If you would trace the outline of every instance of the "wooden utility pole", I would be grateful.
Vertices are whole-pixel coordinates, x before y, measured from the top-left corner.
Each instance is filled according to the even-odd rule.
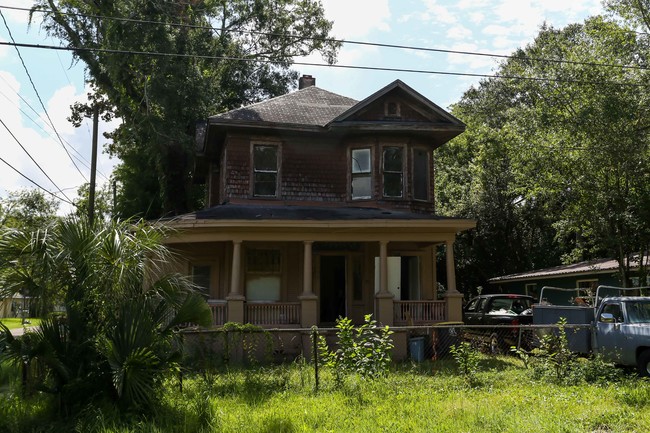
[[[96,102],[93,106],[93,122],[92,145],[91,167],[89,196],[88,215],[90,225],[92,226],[94,222],[95,204],[96,175],[97,167],[97,158],[98,136],[98,123],[99,109]]]

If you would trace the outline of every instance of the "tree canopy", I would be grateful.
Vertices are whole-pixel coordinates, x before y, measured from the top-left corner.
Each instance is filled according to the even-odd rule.
[[[296,85],[297,73],[291,69],[293,58],[319,51],[327,62],[334,62],[340,43],[328,38],[332,23],[325,19],[322,6],[315,0],[195,0],[181,2],[164,0],[103,0],[90,2],[82,0],[35,0],[34,10],[43,13],[43,26],[48,33],[59,38],[74,50],[74,57],[85,64],[88,78],[99,98],[106,98],[104,108],[120,118],[122,123],[110,136],[108,151],[122,161],[114,173],[119,185],[116,207],[117,214],[126,217],[136,215],[153,218],[166,214],[179,214],[197,207],[203,195],[192,183],[193,157],[193,138],[196,122],[212,114],[285,93]]]
[[[471,257],[479,270],[493,272],[483,278],[553,265],[560,257],[566,263],[597,257],[616,257],[619,262],[619,271],[624,282],[632,262],[644,256],[650,246],[650,150],[647,73],[643,67],[648,53],[648,41],[618,24],[600,17],[593,17],[580,24],[570,25],[562,29],[543,27],[534,41],[500,65],[497,75],[504,77],[485,80],[477,88],[468,90],[453,112],[469,124],[468,132],[444,150],[439,168],[438,195],[442,208],[479,219],[478,230],[471,240]]]

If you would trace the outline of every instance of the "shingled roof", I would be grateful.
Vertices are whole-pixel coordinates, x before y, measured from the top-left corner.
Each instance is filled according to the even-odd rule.
[[[264,122],[282,124],[292,124],[324,127],[333,120],[356,104],[356,100],[330,92],[314,86],[310,86],[300,90],[261,102],[213,116],[209,118],[209,124],[217,124],[225,121],[230,124],[239,121],[243,123],[254,122]]]

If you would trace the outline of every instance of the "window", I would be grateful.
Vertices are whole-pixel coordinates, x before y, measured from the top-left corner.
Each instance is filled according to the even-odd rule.
[[[604,306],[601,312],[601,316],[599,317],[599,321],[601,322],[605,322],[602,317],[603,312],[604,313],[610,313],[614,317],[615,323],[622,323],[623,321],[623,317],[621,309],[621,306],[618,304],[609,304]]]
[[[401,108],[399,103],[395,101],[389,101],[384,104],[385,113],[384,113],[386,117],[393,117],[397,118],[401,117],[401,112],[400,108]]]
[[[526,283],[525,286],[525,294],[537,298],[539,295],[537,288],[537,283]]]
[[[253,196],[276,197],[277,193],[278,169],[278,146],[272,145],[254,145],[253,152]]]
[[[211,266],[207,265],[199,265],[197,266],[192,266],[192,280],[194,284],[197,288],[205,297],[209,297],[210,293],[211,285]]]
[[[369,148],[363,148],[361,149],[353,149],[351,152],[351,193],[352,199],[367,199],[371,198],[372,175],[371,170],[371,152]]]
[[[416,200],[422,200],[426,201],[429,200],[429,155],[427,151],[420,149],[415,149],[413,152],[413,198]]]
[[[274,249],[252,249],[247,251],[246,256],[246,297],[248,301],[279,301],[281,297],[281,255],[280,250]]]
[[[402,154],[403,149],[400,147],[386,147],[383,151],[383,195],[386,197],[391,197],[395,198],[403,196],[403,159]]]

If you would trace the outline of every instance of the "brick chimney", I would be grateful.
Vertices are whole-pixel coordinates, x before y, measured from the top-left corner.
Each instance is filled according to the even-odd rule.
[[[299,90],[308,87],[315,86],[316,82],[316,79],[310,75],[303,75],[303,76],[299,78]]]

